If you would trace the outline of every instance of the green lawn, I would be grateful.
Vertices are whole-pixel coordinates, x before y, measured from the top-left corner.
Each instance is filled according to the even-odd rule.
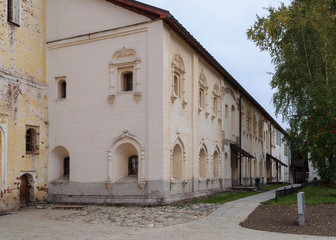
[[[305,192],[305,201],[306,205],[311,205],[332,204],[336,204],[336,186],[329,186],[318,184],[314,184],[300,190],[300,192]],[[297,203],[297,193],[293,194],[278,198],[278,202],[274,199],[265,202],[262,204],[271,205],[289,205],[293,204],[296,205]]]
[[[204,199],[199,199],[187,201],[183,204],[185,205],[189,204],[204,203],[215,204],[220,203],[224,203],[236,200],[242,198],[258,194],[258,192],[250,191],[239,191],[237,192],[223,192],[219,194],[214,195]]]

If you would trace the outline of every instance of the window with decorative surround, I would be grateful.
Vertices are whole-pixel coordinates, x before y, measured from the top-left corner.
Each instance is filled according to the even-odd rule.
[[[206,118],[209,114],[209,112],[207,110],[207,104],[208,106],[206,99],[207,101],[207,90],[208,88],[207,81],[206,77],[204,73],[204,72],[203,68],[202,70],[199,77],[199,110],[198,112],[204,111],[206,116]]]
[[[221,105],[220,92],[218,84],[215,84],[213,90],[212,94],[213,96],[213,103],[212,110],[213,108],[212,120],[216,117],[218,116],[220,119],[221,113],[220,108],[221,110]]]
[[[140,102],[142,95],[140,76],[141,60],[137,55],[136,51],[132,49],[128,49],[124,47],[115,53],[112,58],[112,63],[109,65],[110,69],[110,89],[108,99],[111,104],[113,104],[118,94],[127,93],[132,93],[136,102]]]
[[[184,84],[185,78],[184,79],[185,71],[184,62],[180,54],[180,53],[174,55],[172,62],[172,86],[171,93],[172,91],[171,98],[173,104],[177,99],[181,99],[183,109],[187,104],[187,102],[185,98]]]

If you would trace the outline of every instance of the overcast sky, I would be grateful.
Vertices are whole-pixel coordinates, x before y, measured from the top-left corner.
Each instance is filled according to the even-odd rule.
[[[280,115],[277,119],[274,114],[275,110],[271,102],[273,92],[269,85],[271,77],[270,73],[275,71],[268,53],[260,51],[253,42],[247,40],[246,33],[247,29],[252,26],[256,18],[256,14],[263,17],[267,12],[264,8],[270,6],[279,6],[282,2],[287,6],[291,0],[138,0],[141,2],[149,4],[169,11],[216,59],[277,121],[283,128],[287,128],[287,124],[282,122]]]

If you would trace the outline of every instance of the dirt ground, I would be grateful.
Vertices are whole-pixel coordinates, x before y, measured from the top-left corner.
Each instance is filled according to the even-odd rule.
[[[313,206],[306,206],[305,215],[305,226],[299,226],[297,206],[277,205],[273,206],[265,205],[259,205],[248,217],[245,221],[240,224],[241,226],[252,229],[265,231],[287,233],[311,235],[322,236],[336,236],[336,205],[332,204],[325,204],[327,205]]]

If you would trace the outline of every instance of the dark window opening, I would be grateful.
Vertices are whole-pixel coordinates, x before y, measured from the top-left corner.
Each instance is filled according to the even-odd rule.
[[[65,178],[67,176],[69,176],[70,172],[70,159],[71,158],[67,157],[65,158],[64,159],[64,174]]]
[[[136,156],[131,156],[130,158],[129,156],[128,163],[128,172],[129,174],[127,175],[137,175],[138,173],[138,157]]]
[[[30,154],[35,153],[36,149],[36,133],[34,129],[30,128],[26,131],[26,153]]]
[[[57,98],[60,99],[65,99],[66,97],[66,92],[67,84],[65,80],[60,80],[57,84]]]
[[[123,90],[126,91],[132,91],[133,89],[133,74],[132,72],[128,72],[124,74],[123,75]]]
[[[61,98],[66,98],[66,83],[64,80],[61,84],[60,88],[61,87],[61,89],[60,89],[61,91]]]

